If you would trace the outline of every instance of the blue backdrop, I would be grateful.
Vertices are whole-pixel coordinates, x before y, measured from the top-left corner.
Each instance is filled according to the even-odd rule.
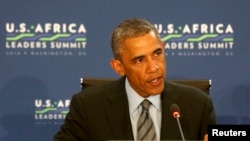
[[[250,1],[220,0],[222,1],[211,0],[207,1],[199,0],[182,1],[178,0],[162,0],[154,1],[150,0],[136,1],[128,0],[124,1],[114,0],[105,1],[89,0],[0,0],[0,141],[45,141],[52,140],[52,137],[59,128],[67,112],[71,97],[75,93],[81,90],[80,77],[118,78],[109,65],[109,61],[112,56],[109,41],[110,33],[117,24],[126,18],[135,17],[146,18],[155,24],[165,43],[167,62],[168,79],[212,79],[212,84],[210,94],[213,100],[218,120],[218,123],[233,124],[250,124],[250,62],[250,50],[249,46],[250,36],[249,24]]]

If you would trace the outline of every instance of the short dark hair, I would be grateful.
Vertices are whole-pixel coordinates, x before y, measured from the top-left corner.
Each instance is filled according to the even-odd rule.
[[[118,25],[113,31],[111,35],[110,42],[114,57],[117,59],[118,59],[121,57],[120,48],[123,41],[129,38],[138,37],[145,35],[152,31],[156,34],[157,37],[160,41],[160,36],[157,30],[153,24],[148,21],[144,19],[138,18],[133,18],[125,20],[119,24]]]

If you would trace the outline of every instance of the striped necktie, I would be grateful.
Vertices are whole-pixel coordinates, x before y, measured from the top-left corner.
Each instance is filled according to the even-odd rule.
[[[151,102],[146,99],[141,103],[142,107],[142,111],[138,120],[137,127],[137,140],[140,141],[151,141],[156,140],[156,135],[153,123],[151,118],[150,117],[149,112],[148,110],[151,104]]]

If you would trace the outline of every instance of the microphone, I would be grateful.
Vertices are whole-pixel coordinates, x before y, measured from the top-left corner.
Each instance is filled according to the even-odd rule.
[[[178,105],[176,104],[172,104],[170,108],[170,110],[174,118],[176,118],[178,125],[180,133],[181,133],[182,141],[186,141],[185,140],[182,128],[179,120],[180,114],[180,110]]]

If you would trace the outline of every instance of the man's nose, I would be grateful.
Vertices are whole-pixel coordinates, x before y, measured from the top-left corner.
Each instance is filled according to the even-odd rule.
[[[158,62],[154,60],[150,60],[148,64],[149,70],[149,72],[154,72],[158,70],[159,68]]]

